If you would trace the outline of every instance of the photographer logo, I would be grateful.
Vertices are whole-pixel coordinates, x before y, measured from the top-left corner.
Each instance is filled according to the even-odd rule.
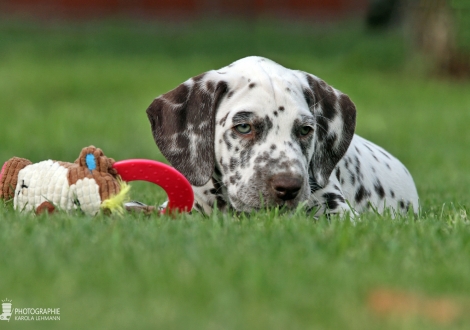
[[[0,316],[0,320],[5,321],[10,321],[10,319],[17,321],[60,321],[60,308],[12,308],[12,300],[6,299],[2,300],[2,313]],[[14,316],[14,318],[11,317]]]
[[[0,320],[4,320],[9,321],[11,317],[12,313],[11,314],[12,301],[7,298],[4,300],[2,300],[2,313],[0,316]]]

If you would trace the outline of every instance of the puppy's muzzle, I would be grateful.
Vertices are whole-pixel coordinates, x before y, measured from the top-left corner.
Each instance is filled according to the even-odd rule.
[[[273,196],[284,201],[295,199],[298,195],[302,187],[303,180],[298,176],[290,174],[286,174],[280,173],[282,174],[277,174],[271,177],[271,189]]]

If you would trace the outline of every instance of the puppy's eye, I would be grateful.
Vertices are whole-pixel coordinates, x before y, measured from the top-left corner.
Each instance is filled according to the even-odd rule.
[[[309,126],[304,126],[300,128],[300,134],[301,136],[305,136],[309,134],[313,129]]]
[[[236,131],[242,134],[249,134],[251,131],[252,130],[251,125],[247,124],[240,124],[234,127]]]

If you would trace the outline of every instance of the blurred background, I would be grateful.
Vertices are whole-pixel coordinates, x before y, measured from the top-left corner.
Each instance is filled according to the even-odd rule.
[[[98,0],[94,1],[82,0],[5,0],[5,6],[8,10],[23,14],[23,13],[34,10],[36,14],[49,15],[74,16],[78,15],[87,18],[91,16],[100,17],[118,14],[128,16],[144,15],[150,17],[170,15],[189,18],[204,17],[210,15],[234,15],[255,17],[260,15],[293,16],[308,16],[326,14],[337,16],[345,14],[352,11],[356,13],[364,11],[368,4],[368,0],[328,0],[324,1],[316,0],[256,0],[252,1],[244,0],[239,1],[233,0],[139,0],[132,1],[128,0]]]
[[[155,97],[171,89],[192,76],[227,65],[240,58],[251,55],[267,56],[285,66],[313,73],[350,96],[357,106],[357,133],[382,146],[403,161],[415,178],[425,211],[439,210],[443,202],[465,204],[469,197],[470,177],[467,170],[470,166],[468,125],[470,121],[470,0],[253,0],[134,0],[0,0],[0,163],[15,155],[38,161],[51,158],[74,161],[82,147],[93,144],[102,148],[107,155],[116,159],[137,158],[163,159],[153,141],[145,110]]]
[[[356,224],[322,219],[314,224],[301,213],[280,215],[275,209],[246,218],[217,214],[208,218],[192,215],[175,222],[164,217],[98,217],[92,219],[78,215],[22,217],[0,202],[0,295],[13,300],[14,307],[61,307],[61,322],[11,322],[11,327],[42,329],[129,329],[310,329],[467,329],[470,285],[468,211],[470,196],[470,0],[225,0],[0,0],[0,164],[15,155],[36,162],[48,159],[74,161],[83,147],[93,144],[117,160],[140,157],[165,161],[154,143],[145,110],[155,97],[172,89],[192,76],[227,65],[247,55],[265,56],[289,68],[310,72],[350,96],[357,106],[357,133],[390,151],[406,165],[417,184],[422,210],[417,222],[408,218],[392,220],[371,214]],[[382,291],[377,292],[403,311],[412,310],[410,320],[389,322],[369,313],[368,292],[372,287],[398,289],[398,296]],[[133,185],[132,198],[156,206],[165,200],[165,195],[150,184]],[[421,302],[413,295],[400,294],[400,289],[430,295],[429,321],[414,323],[413,312]],[[455,298],[457,311],[443,299],[439,296]]]

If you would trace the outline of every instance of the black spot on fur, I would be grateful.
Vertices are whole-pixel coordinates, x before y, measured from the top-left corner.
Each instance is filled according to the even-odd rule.
[[[291,90],[288,86],[286,89],[287,92],[291,92]]]
[[[229,140],[228,136],[230,133],[230,131],[228,131],[224,133],[223,138],[224,141],[226,145],[227,149],[228,150],[230,151],[232,147],[232,143]]]
[[[284,106],[281,106],[277,109],[280,111],[284,111],[285,110]]]
[[[209,92],[212,93],[214,92],[215,88],[214,82],[212,81],[207,81],[206,83],[206,87]]]
[[[378,162],[380,162],[378,158],[373,154],[372,153],[373,158]]]
[[[278,112],[276,111],[274,111],[274,115],[277,117],[278,116]]]
[[[380,197],[382,200],[385,196],[385,192],[384,189],[379,180],[376,180],[374,184],[374,189],[376,192]]]
[[[357,191],[355,195],[355,199],[356,203],[360,203],[367,195],[367,192],[363,185],[361,185]]]
[[[257,85],[254,83],[250,83],[248,87],[250,88],[250,89],[255,87]]]
[[[406,167],[403,166],[403,168],[406,174],[410,176],[411,176],[409,172],[406,168]]]
[[[235,132],[231,131],[230,132],[230,137],[233,139],[238,139],[239,137]]]
[[[233,96],[234,92],[235,91],[231,91],[227,94],[227,98],[231,98]]]
[[[241,177],[240,173],[237,171],[235,174],[235,175],[230,176],[230,182],[231,184],[235,184],[236,182],[240,181]]]
[[[326,193],[321,196],[326,200],[326,204],[329,210],[333,210],[337,208],[339,204],[338,201],[344,203],[345,201],[343,197],[341,195],[333,193]]]
[[[395,194],[393,190],[390,190],[390,194],[392,198],[395,198]]]
[[[233,171],[239,166],[239,159],[234,157],[231,157],[230,160],[230,171],[234,172]]]
[[[220,125],[225,126],[226,120],[229,114],[228,112],[224,117],[223,116],[219,122]]]
[[[389,155],[381,150],[378,151],[383,154],[386,158],[390,159]]]
[[[278,147],[274,144],[272,144],[270,147],[271,150],[274,150]]]
[[[336,172],[335,172],[337,180],[340,181],[340,176],[341,172],[339,167],[337,167]]]
[[[356,163],[355,167],[356,173],[358,177],[358,178],[362,177],[361,169],[360,166],[360,162],[357,156],[355,156]]]
[[[196,202],[194,206],[195,209],[199,212],[203,214],[205,213],[203,208],[200,204]]]
[[[391,169],[391,168],[389,164],[387,163],[386,162],[386,166],[390,171]]]
[[[359,149],[358,150],[357,146],[355,146],[355,149],[360,156],[361,154],[361,153]]]
[[[338,203],[336,200],[332,199],[326,201],[327,207],[329,210],[333,210],[337,208],[339,204]]]
[[[265,118],[266,125],[266,129],[268,130],[272,129],[273,125],[272,121],[268,115],[266,115]]]
[[[403,200],[402,199],[399,203],[400,207],[403,209],[405,209],[405,204]]]

